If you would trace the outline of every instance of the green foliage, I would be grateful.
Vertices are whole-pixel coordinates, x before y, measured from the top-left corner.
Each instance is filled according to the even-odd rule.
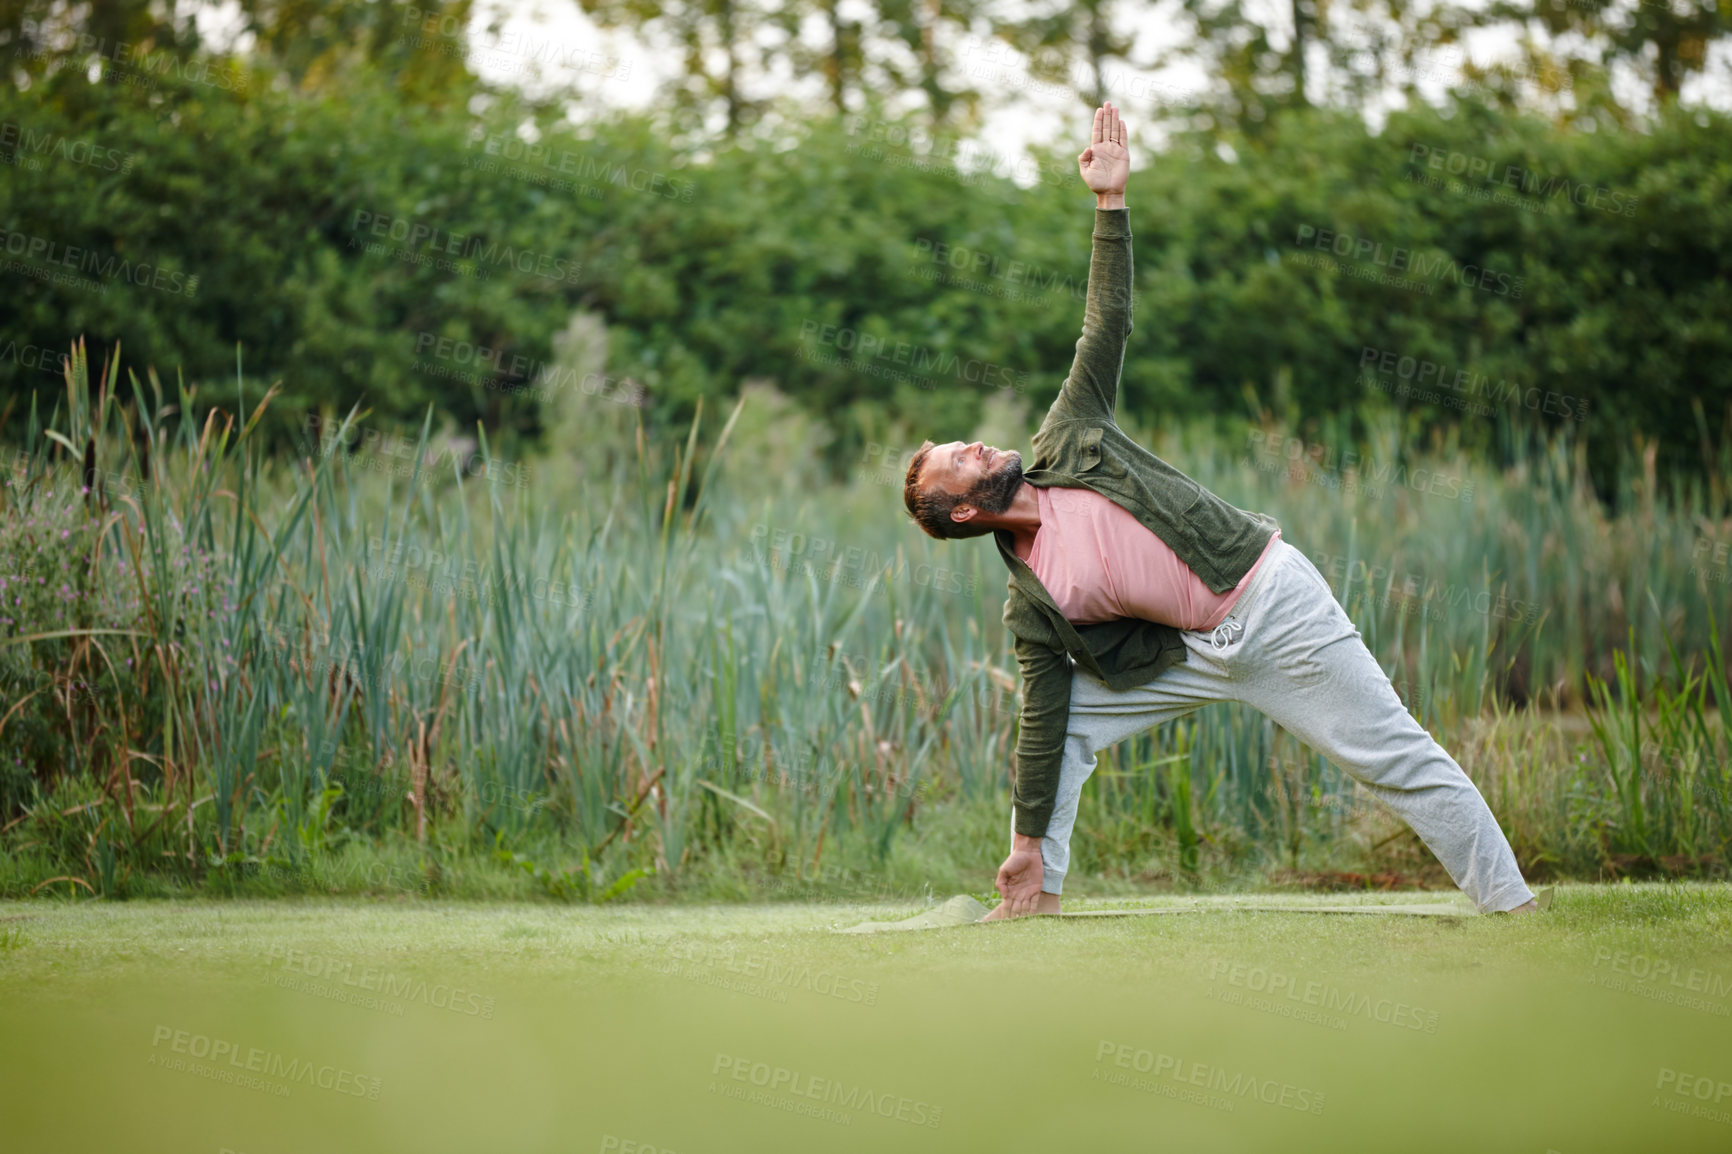
[[[1588,714],[1617,807],[1601,831],[1607,853],[1623,857],[1623,867],[1656,870],[1665,854],[1681,855],[1687,863],[1725,858],[1732,845],[1732,699],[1717,623],[1711,617],[1704,669],[1691,669],[1668,639],[1675,683],[1658,676],[1647,694],[1637,687],[1637,672],[1621,653],[1616,658],[1616,694],[1608,683],[1589,676],[1595,706]]]
[[[343,72],[307,45],[284,75],[255,59],[245,87],[164,78],[136,89],[61,70],[0,94],[0,119],[17,127],[0,226],[25,249],[0,275],[10,307],[0,357],[0,431],[17,441],[0,494],[0,808],[17,856],[4,885],[124,896],[149,878],[239,886],[262,863],[318,889],[322,862],[389,839],[481,857],[552,897],[618,898],[650,869],[671,890],[726,860],[799,880],[824,876],[826,855],[883,865],[939,805],[961,822],[1002,810],[1015,689],[991,558],[911,536],[891,476],[822,488],[820,470],[980,427],[1023,425],[1057,393],[1080,326],[1089,206],[1067,157],[1042,157],[1031,186],[958,170],[950,143],[866,116],[810,120],[794,138],[683,151],[629,117],[581,127],[519,101],[422,101],[385,75]],[[1463,104],[1394,114],[1376,135],[1347,114],[1289,112],[1248,138],[1181,137],[1133,178],[1139,297],[1120,404],[1126,427],[1235,505],[1271,511],[1309,553],[1347,559],[1336,592],[1427,725],[1454,731],[1513,702],[1590,700],[1604,737],[1568,780],[1514,774],[1533,754],[1507,747],[1481,779],[1508,793],[1522,848],[1579,871],[1631,854],[1723,861],[1725,673],[1711,616],[1726,587],[1691,563],[1727,534],[1732,374],[1725,270],[1732,241],[1732,133],[1720,114],[1671,112],[1640,130],[1569,131],[1530,117]],[[1104,863],[1167,860],[1191,878],[1267,839],[1294,866],[1310,845],[1346,846],[1352,823],[1316,811],[1348,783],[1244,710],[1218,709],[1115,750],[1092,797]],[[1489,416],[1398,395],[1368,350],[1513,389]],[[175,389],[71,358],[62,378],[18,352],[80,334],[177,373]],[[1351,492],[1349,482],[1389,468],[1441,471],[1478,486],[1472,501]],[[430,458],[435,415],[477,435],[485,482]],[[375,431],[409,424],[406,477],[366,475]],[[41,276],[71,246],[94,253],[98,292]],[[1276,436],[1306,446],[1278,475],[1248,468],[1244,448]],[[765,547],[780,533],[836,547],[827,570]],[[1460,594],[1534,607],[1532,619],[1455,611]],[[1447,600],[1400,592],[1406,572],[1436,580]],[[523,480],[536,437],[535,485],[497,485],[500,458]],[[1676,645],[1674,683],[1655,682],[1662,646]],[[909,577],[938,570],[967,583],[949,591]],[[1636,630],[1643,590],[1662,608]],[[117,269],[159,271],[153,288]]]
[[[64,346],[66,334],[83,334],[110,348],[120,341],[139,363],[177,366],[196,384],[232,374],[237,342],[266,380],[282,380],[285,389],[267,429],[281,445],[304,411],[347,410],[356,400],[403,421],[435,402],[462,427],[532,428],[537,407],[520,392],[576,304],[605,278],[607,237],[620,229],[647,230],[667,208],[629,189],[631,172],[673,170],[664,148],[625,129],[559,142],[598,199],[561,193],[504,172],[482,171],[496,152],[518,149],[517,116],[503,108],[488,121],[405,107],[382,85],[298,93],[272,86],[269,72],[245,92],[165,81],[151,94],[94,83],[64,71],[22,93],[8,89],[0,98],[4,118],[19,125],[19,153],[40,167],[7,166],[4,226],[20,246],[41,243],[33,268],[77,245],[100,292],[8,270],[3,283],[14,313],[6,335],[20,344]],[[9,357],[1,371],[8,392],[56,391],[53,379]],[[120,172],[56,157],[79,140],[99,143]],[[441,338],[492,351],[484,357],[437,358]],[[541,182],[560,175],[553,166],[499,161]]]
[[[747,380],[772,381],[815,414],[843,418],[830,458],[837,465],[867,442],[960,430],[1010,384],[1038,411],[1054,396],[1073,352],[1086,280],[1088,202],[1067,155],[1042,156],[1026,189],[993,172],[961,174],[956,143],[865,114],[809,120],[793,142],[743,142],[687,155],[630,117],[579,127],[505,96],[480,112],[415,105],[366,71],[304,91],[275,85],[268,65],[254,60],[246,90],[164,80],[148,92],[90,81],[68,69],[0,98],[0,117],[19,126],[18,163],[2,169],[8,232],[93,254],[101,294],[8,268],[0,279],[15,312],[6,339],[52,349],[78,334],[204,383],[227,378],[238,341],[261,379],[283,384],[264,431],[281,446],[307,410],[344,411],[359,402],[389,423],[416,422],[429,403],[465,430],[479,420],[511,443],[542,429],[544,402],[561,392],[645,397],[651,431],[686,427],[699,399],[731,398]],[[1720,476],[1726,463],[1707,453],[1732,403],[1732,343],[1724,269],[1732,259],[1732,133],[1721,113],[1670,111],[1642,129],[1564,130],[1531,116],[1463,103],[1394,113],[1376,135],[1355,115],[1325,111],[1284,114],[1224,159],[1212,137],[1181,137],[1134,175],[1131,208],[1139,268],[1137,322],[1124,369],[1124,411],[1146,424],[1261,405],[1294,426],[1389,403],[1393,378],[1368,384],[1364,350],[1382,350],[1501,387],[1491,415],[1464,414],[1449,401],[1395,400],[1426,423],[1461,422],[1464,447],[1514,461],[1516,442],[1541,430],[1578,430],[1602,492],[1632,435],[1655,442],[1661,472]],[[599,371],[551,372],[555,336],[580,307],[605,320],[611,348]],[[17,356],[0,356],[0,388],[19,399],[59,387]],[[163,270],[180,292],[135,285],[113,272],[121,259]],[[52,143],[83,140],[111,151],[114,166],[70,163]]]
[[[1001,839],[1017,688],[991,555],[914,533],[878,476],[815,491],[801,473],[729,490],[729,455],[750,458],[805,417],[695,424],[682,444],[642,440],[600,477],[534,463],[535,486],[423,478],[429,425],[413,447],[408,479],[354,468],[340,451],[289,465],[254,449],[274,396],[235,395],[244,422],[219,409],[198,426],[134,378],[126,405],[75,348],[66,400],[4,491],[11,541],[79,541],[67,581],[126,614],[73,616],[69,631],[15,618],[0,643],[11,667],[56,690],[13,702],[0,729],[58,742],[31,753],[3,814],[7,893],[66,887],[105,897],[203,887],[219,893],[374,886],[341,862],[401,844],[419,865],[387,870],[402,891],[493,892],[504,875],[553,900],[617,900],[654,870],[658,895],[713,889],[721,875],[821,880],[837,861],[892,871],[934,836],[953,850]],[[1280,435],[1260,426],[1234,438],[1202,422],[1139,436],[1234,503],[1271,512],[1315,559],[1409,705],[1452,743],[1513,700],[1591,703],[1633,738],[1562,750],[1523,741],[1462,753],[1523,852],[1589,875],[1637,851],[1667,869],[1713,873],[1725,865],[1725,780],[1727,687],[1710,570],[1680,575],[1726,507],[1617,496],[1611,518],[1555,444],[1506,478],[1470,468],[1473,501],[1433,496],[1396,481],[1386,493],[1300,458],[1271,474],[1243,453]],[[1363,826],[1348,779],[1250,710],[1223,704],[1108,750],[1085,804],[1078,868],[1202,881],[1269,862],[1354,861]],[[1613,582],[1584,582],[1582,574],[1615,574],[1665,608],[1653,621]],[[81,459],[51,453],[83,442],[100,478],[85,501]],[[63,690],[94,666],[105,674],[67,710]],[[1458,468],[1448,447],[1415,463],[1432,473]],[[1620,666],[1628,671],[1611,693],[1584,675]],[[29,612],[50,618],[60,605],[32,589]],[[1650,673],[1668,653],[1676,673],[1663,685]]]
[[[582,900],[602,905],[621,897],[655,871],[647,868],[630,868],[609,884],[594,869],[587,853],[581,855],[576,865],[554,870],[540,864],[523,854],[507,849],[496,843],[495,858],[503,864],[519,868],[535,880],[551,898],[560,901]]]

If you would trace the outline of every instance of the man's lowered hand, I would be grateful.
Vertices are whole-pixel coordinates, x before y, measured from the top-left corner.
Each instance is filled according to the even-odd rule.
[[[1059,895],[1043,893],[1044,869],[1041,854],[1041,838],[1013,834],[1013,850],[999,869],[995,885],[1004,901],[981,920],[999,920],[1036,914],[1055,914],[1061,911]]]

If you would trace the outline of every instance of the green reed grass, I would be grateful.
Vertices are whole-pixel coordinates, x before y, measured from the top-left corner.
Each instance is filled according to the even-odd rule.
[[[574,481],[548,456],[530,486],[495,485],[493,447],[480,435],[485,477],[427,463],[435,438],[429,413],[404,476],[375,470],[346,448],[367,416],[324,414],[317,440],[298,461],[264,459],[248,437],[276,394],[216,397],[102,366],[95,388],[77,347],[62,402],[44,419],[33,405],[5,488],[0,570],[27,555],[71,589],[64,608],[14,584],[0,638],[5,848],[17,858],[5,890],[124,895],[151,878],[221,888],[267,870],[312,879],[345,846],[407,856],[419,885],[446,885],[474,860],[492,861],[556,898],[615,899],[640,883],[673,894],[723,867],[806,883],[836,870],[881,869],[950,828],[1005,829],[1018,674],[1000,619],[1004,575],[987,546],[930,542],[905,521],[895,489],[868,481],[821,488],[721,480],[724,464],[763,446],[731,443],[744,401],[714,431],[702,411],[682,439],[662,443],[639,425],[605,474]],[[1639,461],[1608,505],[1591,492],[1580,452],[1561,437],[1533,443],[1508,471],[1464,463],[1447,439],[1416,456],[1417,432],[1374,421],[1362,458],[1445,472],[1473,490],[1465,501],[1386,482],[1381,492],[1311,454],[1271,471],[1245,459],[1252,432],[1196,426],[1140,435],[1235,505],[1269,511],[1321,569],[1416,716],[1447,739],[1502,815],[1524,859],[1585,875],[1634,865],[1715,873],[1727,861],[1727,664],[1714,621],[1728,589],[1690,568],[1700,539],[1728,522],[1725,493],[1702,487],[1665,491]],[[1249,709],[1217,705],[1104,753],[1079,821],[1079,865],[1200,885],[1224,863],[1359,863],[1382,826],[1353,801],[1353,782]],[[1588,710],[1593,734],[1546,739],[1556,706]]]

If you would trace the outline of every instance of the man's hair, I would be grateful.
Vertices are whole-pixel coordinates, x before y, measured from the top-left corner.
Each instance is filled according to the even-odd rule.
[[[992,532],[991,528],[968,522],[955,522],[951,516],[952,511],[967,500],[969,494],[953,494],[934,486],[921,487],[919,480],[921,469],[929,453],[936,445],[927,439],[912,458],[905,478],[904,497],[907,512],[925,533],[936,539],[949,540],[979,537]]]

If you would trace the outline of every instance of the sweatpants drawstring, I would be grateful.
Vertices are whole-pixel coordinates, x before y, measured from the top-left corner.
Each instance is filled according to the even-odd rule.
[[[1242,623],[1230,618],[1220,623],[1214,630],[1211,639],[1212,647],[1218,651],[1223,651],[1243,635],[1244,627]]]

